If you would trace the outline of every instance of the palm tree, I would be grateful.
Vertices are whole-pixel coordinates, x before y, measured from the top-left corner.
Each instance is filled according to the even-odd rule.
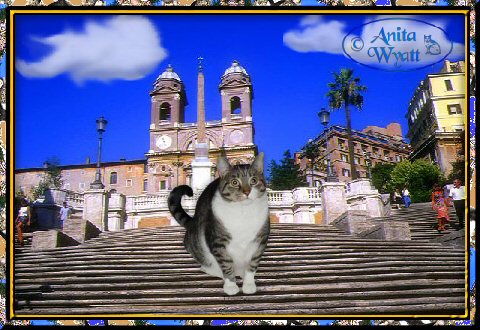
[[[320,151],[318,145],[311,139],[310,138],[308,142],[305,146],[300,157],[301,158],[307,158],[310,164],[311,176],[311,187],[314,187],[314,166],[315,162],[320,155]]]
[[[328,83],[330,90],[326,95],[329,99],[330,107],[333,109],[339,109],[344,106],[346,115],[349,159],[351,170],[352,180],[357,179],[358,178],[354,160],[354,151],[352,138],[351,123],[350,106],[353,106],[361,110],[363,103],[363,96],[360,94],[368,89],[366,87],[359,84],[361,78],[353,77],[353,69],[346,69],[342,68],[339,73],[333,73],[334,77],[334,82]]]

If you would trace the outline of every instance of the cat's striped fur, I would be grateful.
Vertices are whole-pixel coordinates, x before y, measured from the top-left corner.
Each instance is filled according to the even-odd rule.
[[[256,292],[254,277],[268,240],[270,229],[266,188],[263,170],[263,153],[260,153],[251,165],[239,165],[231,166],[225,158],[219,158],[217,165],[219,177],[207,186],[198,199],[194,216],[190,217],[183,209],[181,205],[181,199],[183,195],[193,196],[193,192],[191,188],[185,185],[177,187],[170,194],[168,202],[170,212],[180,224],[186,228],[184,243],[187,251],[201,264],[201,268],[204,272],[224,279],[224,292],[230,295],[237,294],[239,290],[234,277],[239,276],[243,278],[243,292],[249,294]]]

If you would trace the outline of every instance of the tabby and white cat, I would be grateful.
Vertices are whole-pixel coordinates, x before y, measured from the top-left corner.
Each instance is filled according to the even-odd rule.
[[[261,152],[255,159],[251,165],[237,165],[231,166],[226,158],[222,157],[218,158],[217,167],[219,177],[208,185],[198,199],[194,216],[190,217],[181,206],[181,199],[183,195],[193,196],[193,191],[188,185],[179,186],[173,189],[169,196],[168,201],[169,210],[179,224],[186,228],[184,242],[186,249],[201,265],[201,270],[208,274],[224,279],[224,292],[229,295],[234,295],[240,292],[234,276],[240,276],[243,280],[242,292],[246,294],[252,294],[256,292],[256,287],[254,277],[261,258],[265,250],[270,231],[270,227],[266,186],[264,176],[264,156]]]

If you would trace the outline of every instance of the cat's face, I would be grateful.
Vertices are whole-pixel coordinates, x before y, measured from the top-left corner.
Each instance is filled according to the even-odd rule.
[[[430,41],[431,39],[431,35],[427,36],[428,35],[424,35],[424,41]]]
[[[223,198],[230,201],[235,202],[246,200],[247,198],[253,200],[262,196],[266,193],[266,187],[263,166],[264,161],[263,157],[263,153],[260,153],[251,165],[237,165],[231,166],[226,158],[220,157],[217,163],[217,167],[220,177],[219,191]]]

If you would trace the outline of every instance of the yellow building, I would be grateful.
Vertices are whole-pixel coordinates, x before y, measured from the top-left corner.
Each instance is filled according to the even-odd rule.
[[[465,61],[451,62],[445,59],[443,68],[437,73],[428,75],[417,88],[410,102],[407,115],[409,130],[407,135],[414,150],[410,156],[412,160],[420,158],[427,158],[438,164],[445,175],[449,174],[452,168],[452,162],[464,159],[464,149],[466,118],[466,110]]]

